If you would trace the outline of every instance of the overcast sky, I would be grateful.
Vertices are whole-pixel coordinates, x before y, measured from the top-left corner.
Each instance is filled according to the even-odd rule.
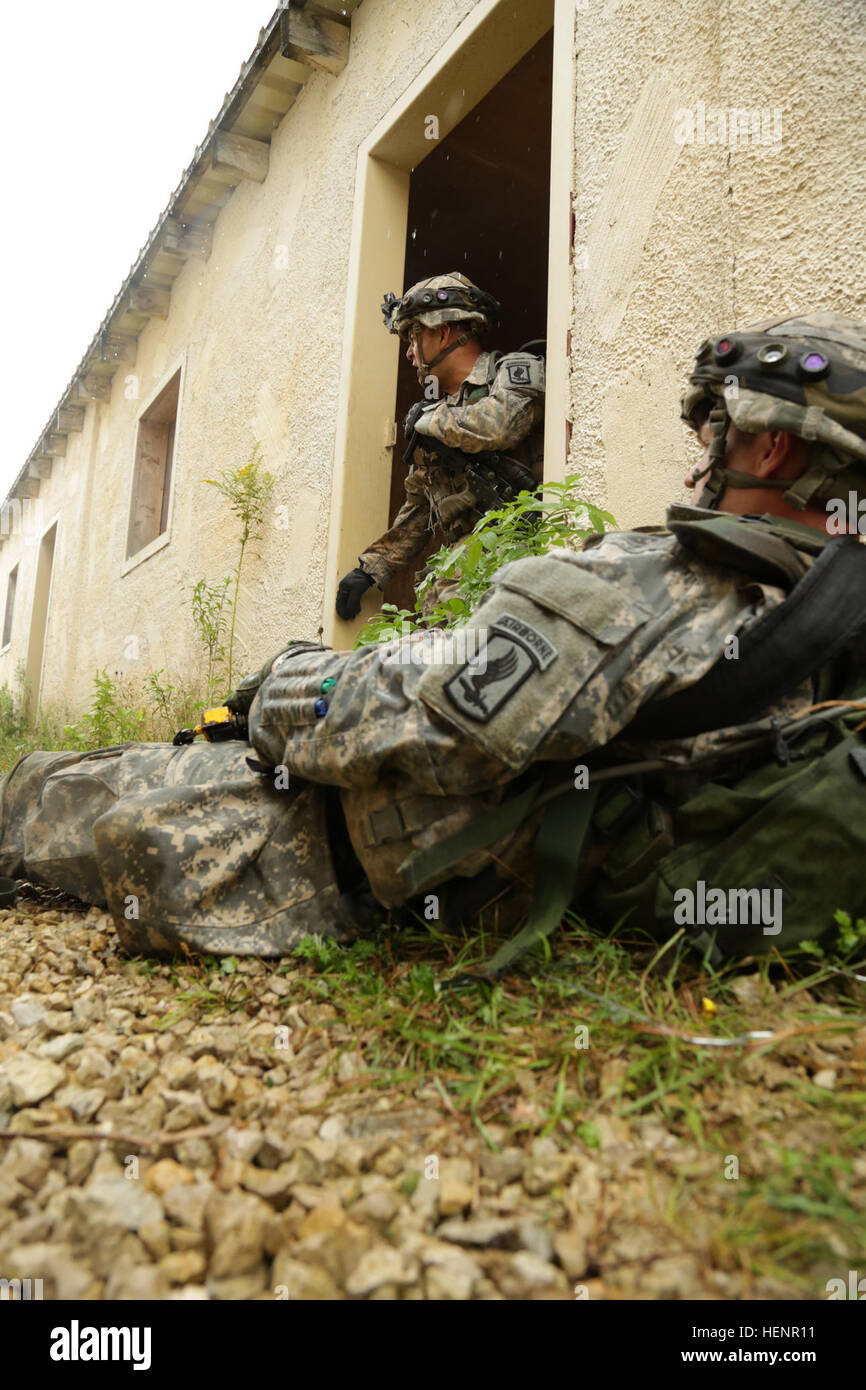
[[[4,5],[0,29],[4,56],[0,100],[4,138],[5,193],[0,239],[3,288],[2,363],[7,405],[0,457],[0,500],[6,494],[207,128],[256,44],[257,35],[277,6],[277,0],[149,0],[143,5],[116,0],[44,0],[36,7]]]

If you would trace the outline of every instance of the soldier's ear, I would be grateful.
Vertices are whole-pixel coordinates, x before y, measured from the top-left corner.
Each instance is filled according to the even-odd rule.
[[[808,460],[809,448],[805,441],[790,432],[778,430],[764,431],[755,439],[753,447],[756,457],[752,471],[759,477],[797,477],[804,469]]]

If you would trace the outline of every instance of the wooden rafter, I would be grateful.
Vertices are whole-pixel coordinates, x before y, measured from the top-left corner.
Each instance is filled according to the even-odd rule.
[[[283,57],[291,58],[336,75],[342,72],[348,62],[350,30],[348,25],[313,9],[292,9],[284,10],[280,17],[280,51]]]
[[[97,376],[91,373],[79,379],[77,383],[77,392],[79,399],[92,402],[109,402],[111,394],[111,377],[105,376]]]
[[[175,218],[166,218],[160,242],[160,251],[183,258],[196,255],[206,258],[210,255],[212,239],[212,226],[207,224],[196,226],[185,224]]]
[[[230,131],[222,130],[216,133],[212,144],[210,174],[221,181],[234,184],[246,179],[261,183],[266,178],[269,165],[269,144]]]
[[[55,419],[55,424],[57,431],[63,433],[83,431],[85,416],[85,407],[68,404],[58,408]]]
[[[99,361],[105,363],[134,365],[137,357],[137,339],[132,336],[105,332],[100,337],[98,348]]]
[[[168,314],[170,295],[169,290],[144,284],[132,286],[127,296],[126,306],[128,313],[149,317],[166,318]]]

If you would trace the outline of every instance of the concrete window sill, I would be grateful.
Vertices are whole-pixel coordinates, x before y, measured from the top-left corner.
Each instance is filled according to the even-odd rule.
[[[120,573],[122,577],[168,545],[170,540],[170,533],[167,531],[158,536],[154,540],[123,562]]]

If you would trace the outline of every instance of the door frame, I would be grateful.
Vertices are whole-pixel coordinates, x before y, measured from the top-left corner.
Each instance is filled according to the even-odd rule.
[[[25,713],[28,720],[35,720],[39,707],[44,674],[44,661],[57,563],[60,534],[60,515],[58,511],[41,532],[36,550],[33,598],[31,604],[30,620],[25,665],[25,687],[27,694]],[[47,586],[41,572],[44,542],[53,529],[54,533],[50,572],[47,577]],[[34,620],[39,620],[39,610],[42,606],[44,593],[44,609],[41,617],[42,633],[36,650],[36,634],[34,630]]]
[[[359,147],[350,252],[340,391],[337,411],[323,623],[325,641],[336,648],[349,647],[366,614],[349,624],[337,619],[334,608],[339,577],[356,566],[358,554],[387,528],[395,422],[393,416],[400,348],[399,338],[385,332],[377,308],[386,290],[401,293],[411,172],[436,145],[428,136],[430,115],[437,117],[441,141],[553,26],[554,32],[549,230],[545,479],[560,479],[565,475],[568,398],[568,339],[571,309],[570,220],[571,213],[575,85],[573,48],[574,0],[481,0]]]

